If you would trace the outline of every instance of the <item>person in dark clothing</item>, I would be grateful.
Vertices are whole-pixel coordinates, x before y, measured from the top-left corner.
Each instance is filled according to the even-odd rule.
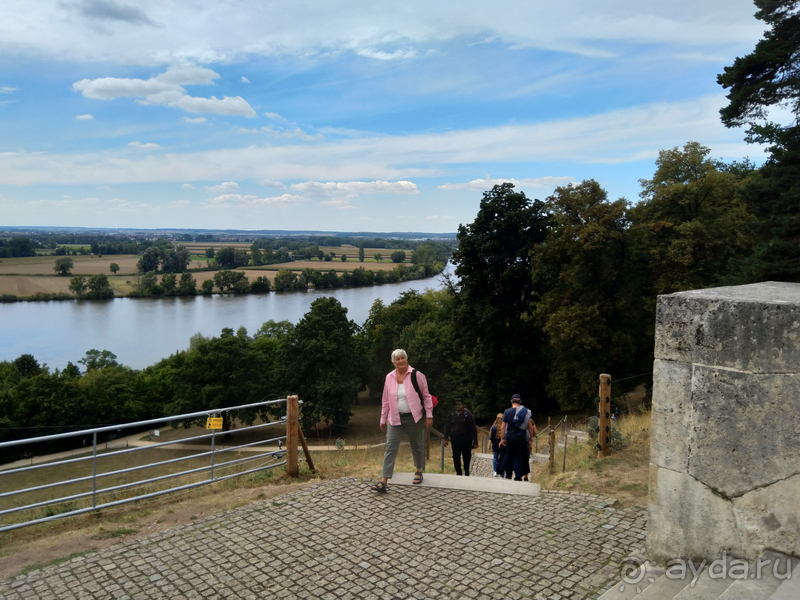
[[[457,475],[462,475],[462,456],[464,469],[463,474],[469,476],[472,448],[478,448],[477,429],[474,417],[464,406],[460,399],[456,399],[455,406],[455,411],[451,417],[445,420],[444,440],[445,448],[450,441],[452,446],[454,466]]]
[[[513,394],[511,401],[512,407],[506,410],[503,414],[502,432],[500,445],[506,447],[505,478],[510,480],[513,472],[515,481],[521,481],[523,476],[529,472],[528,433],[531,411],[524,407],[518,394]]]

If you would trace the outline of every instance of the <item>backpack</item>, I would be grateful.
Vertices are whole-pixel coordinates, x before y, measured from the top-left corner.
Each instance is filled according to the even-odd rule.
[[[418,396],[423,407],[423,413],[425,412],[424,405],[424,400],[417,381],[417,371],[415,368],[411,373],[411,379],[413,387],[418,395]],[[432,395],[432,408],[435,408],[438,403],[438,398]]]
[[[515,427],[520,430],[527,430],[528,426],[531,416],[531,411],[523,406],[521,404],[515,414],[512,422]]]

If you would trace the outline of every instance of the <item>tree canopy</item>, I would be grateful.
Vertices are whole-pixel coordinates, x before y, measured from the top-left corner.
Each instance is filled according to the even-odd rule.
[[[777,280],[800,281],[800,3],[796,0],[754,0],[759,10],[755,16],[769,27],[750,54],[738,58],[718,76],[718,83],[727,90],[728,105],[720,110],[723,123],[728,127],[748,126],[747,141],[768,144],[769,157],[763,167],[751,175],[742,187],[741,192],[750,212],[758,219],[758,243],[752,255],[741,262],[742,276],[757,280]],[[778,113],[776,107],[789,113],[788,122],[778,123],[773,121]]]

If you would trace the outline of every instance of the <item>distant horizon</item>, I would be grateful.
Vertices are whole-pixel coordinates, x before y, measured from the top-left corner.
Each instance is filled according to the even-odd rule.
[[[356,231],[308,230],[283,229],[269,230],[190,228],[158,227],[160,228],[132,227],[96,227],[74,226],[65,227],[51,226],[0,226],[0,235],[4,232],[24,232],[35,231],[66,232],[76,231],[89,233],[98,232],[122,232],[185,233],[190,233],[258,235],[299,235],[345,237],[429,237],[453,239],[457,237],[457,232],[438,232],[398,231],[390,232]]]

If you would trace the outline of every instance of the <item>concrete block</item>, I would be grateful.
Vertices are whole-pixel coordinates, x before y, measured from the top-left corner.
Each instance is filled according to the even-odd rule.
[[[651,443],[650,462],[660,467],[664,467],[675,471],[687,473],[689,460],[689,435],[692,418],[692,365],[661,360],[654,360],[654,379],[651,418]]]
[[[656,318],[655,357],[690,364],[707,364],[759,373],[778,373],[795,371],[800,363],[800,284],[775,282],[688,291],[658,297]]]
[[[796,475],[767,487],[755,490],[733,500],[734,512],[745,545],[755,548],[770,548],[785,554],[800,556],[800,513],[797,500],[800,495],[800,475]]]
[[[716,494],[709,488],[690,475],[659,467],[653,465],[651,472],[647,530],[647,555],[650,560],[665,564],[672,559],[683,558],[698,559],[721,556],[723,552],[741,557],[743,550],[737,530],[732,503]]]
[[[793,374],[752,374],[695,365],[693,374],[691,431],[689,442],[688,472],[703,483],[729,497],[739,496],[753,489],[769,485],[800,472],[800,438],[797,434],[796,420],[786,416],[797,410],[800,400],[800,376]]]

